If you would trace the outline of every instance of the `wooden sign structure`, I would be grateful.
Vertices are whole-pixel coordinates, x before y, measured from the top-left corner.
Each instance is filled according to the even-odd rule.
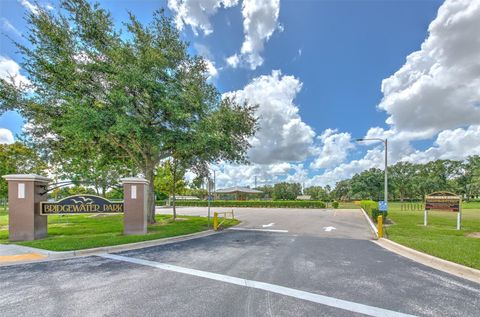
[[[453,193],[444,191],[435,192],[425,196],[424,224],[424,226],[427,226],[428,220],[428,210],[436,210],[456,212],[457,214],[457,230],[461,230],[461,197]]]

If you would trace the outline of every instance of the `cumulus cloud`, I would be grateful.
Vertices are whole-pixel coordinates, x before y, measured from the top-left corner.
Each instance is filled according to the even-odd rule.
[[[14,142],[14,138],[12,133],[9,129],[1,128],[0,129],[0,144],[10,144]]]
[[[24,76],[20,72],[20,66],[13,60],[9,58],[0,55],[0,78],[5,79],[3,80],[9,81],[13,80],[13,81],[17,87],[23,87],[31,85],[31,82]]]
[[[389,165],[401,161],[408,161],[422,163],[438,159],[463,159],[468,156],[480,153],[480,60],[480,1],[461,0],[455,1],[447,0],[439,9],[437,17],[429,26],[429,34],[419,50],[409,55],[404,65],[390,77],[383,80],[381,88],[384,96],[378,107],[387,112],[389,128],[371,127],[365,137],[389,138]],[[372,147],[363,158],[339,165],[312,179],[312,183],[323,184],[350,177],[354,174],[373,167],[383,168],[383,146],[380,142]],[[435,137],[433,145],[425,150],[415,150],[410,142],[417,140],[428,140]]]
[[[168,0],[168,6],[175,14],[175,21],[178,29],[182,30],[185,25],[189,25],[192,29],[195,35],[198,35],[198,30],[200,30],[206,35],[211,34],[213,31],[209,18],[216,13],[221,6],[225,8],[236,6],[238,4],[238,0]]]
[[[244,89],[224,94],[224,96],[234,97],[239,102],[247,101],[252,104],[257,104],[258,108],[256,114],[259,118],[259,130],[251,140],[252,147],[247,154],[252,163],[268,164],[280,162],[300,161],[306,158],[310,153],[315,134],[312,128],[303,122],[298,112],[298,108],[294,103],[295,97],[302,87],[302,83],[296,78],[292,76],[283,75],[277,70],[268,75],[263,75],[252,80]]]
[[[324,173],[315,176],[308,180],[307,184],[308,186],[317,185],[325,186],[326,185],[334,185],[338,181],[349,178],[355,174],[360,172],[374,167],[383,169],[384,163],[383,159],[384,153],[380,147],[376,147],[367,151],[366,155],[362,158],[357,160],[353,160],[347,163],[343,163],[336,167],[328,170]]]
[[[348,133],[338,133],[338,130],[334,129],[326,129],[318,138],[321,143],[320,151],[316,159],[311,163],[310,167],[315,169],[328,168],[339,164],[343,162],[347,157],[349,150],[353,149],[354,145],[351,140],[351,135]]]
[[[204,58],[207,68],[208,78],[211,79],[216,78],[218,75],[218,71],[215,65],[214,58],[209,48],[205,45],[198,43],[194,43],[193,45],[198,55],[202,56]]]
[[[240,61],[240,57],[236,54],[232,55],[225,59],[225,60],[228,66],[235,68],[239,65]]]
[[[211,79],[209,80],[216,78],[218,75],[218,71],[215,66],[215,63],[212,61],[208,59],[205,59],[206,64],[207,68],[208,75],[208,79]]]
[[[242,8],[244,35],[245,37],[241,48],[240,55],[234,54],[227,59],[228,66],[235,67],[244,64],[253,70],[262,65],[264,60],[261,54],[264,49],[264,44],[272,35],[276,29],[282,29],[278,22],[280,7],[280,0],[244,0]]]
[[[289,173],[296,170],[297,166],[294,164],[284,162],[268,164],[256,164],[244,165],[230,164],[223,162],[214,167],[216,174],[217,188],[237,186],[242,186],[255,187],[255,177],[257,181],[257,186],[271,184],[287,179]]]
[[[429,35],[422,45],[420,50],[413,53],[408,56],[404,65],[394,74],[382,82],[383,99],[379,105],[380,109],[385,110],[389,116],[386,122],[396,129],[405,133],[410,132],[410,138],[427,138],[435,135],[442,130],[461,127],[480,122],[480,2],[468,0],[452,1],[447,0],[439,9],[437,17],[429,26]]]
[[[470,155],[480,155],[480,125],[473,125],[467,128],[460,128],[442,131],[437,137],[432,147],[431,147],[424,151],[417,151],[403,158],[402,160],[417,163],[424,163],[432,160],[441,159],[450,159],[461,160]]]

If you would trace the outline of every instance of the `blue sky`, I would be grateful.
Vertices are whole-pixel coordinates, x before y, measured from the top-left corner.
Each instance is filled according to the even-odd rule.
[[[358,145],[354,138],[366,136],[388,138],[391,142],[391,162],[405,160],[419,162],[440,158],[462,159],[468,155],[480,153],[475,137],[480,136],[480,122],[478,74],[466,71],[479,63],[472,53],[479,53],[479,34],[475,30],[480,19],[480,8],[476,1],[383,1],[299,1],[211,0],[125,1],[100,1],[102,6],[110,11],[118,25],[127,18],[127,11],[131,11],[143,22],[149,22],[153,10],[163,7],[177,21],[183,37],[191,43],[191,53],[203,55],[212,66],[210,80],[224,93],[259,104],[260,130],[249,153],[252,164],[248,166],[237,166],[222,162],[215,167],[218,171],[220,185],[252,185],[255,174],[262,184],[280,180],[299,181],[308,185],[332,183],[367,168],[382,166],[382,148],[377,145]],[[3,0],[0,5],[1,51],[3,68],[9,59],[19,63],[21,58],[7,36],[20,41],[19,34],[25,34],[26,26],[22,16],[36,4],[25,0]],[[0,127],[17,134],[21,132],[22,118],[9,112],[0,118]],[[54,1],[40,1],[39,6],[56,8],[59,4]],[[237,63],[227,60],[236,55]],[[432,118],[422,114],[435,113]]]

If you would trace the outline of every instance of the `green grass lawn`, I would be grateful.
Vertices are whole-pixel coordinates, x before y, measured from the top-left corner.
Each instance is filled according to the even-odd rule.
[[[109,215],[101,217],[97,215],[67,215],[65,216],[49,216],[48,237],[44,239],[25,242],[19,242],[16,244],[55,251],[64,251],[85,249],[90,248],[123,244],[183,235],[203,231],[208,229],[208,223],[206,217],[181,216],[179,221],[171,222],[171,215],[156,215],[157,224],[148,226],[148,235],[131,235],[127,236],[123,235],[123,215]],[[8,243],[8,219],[6,213],[1,212],[0,215],[0,243]],[[222,225],[226,227],[237,224],[239,220],[228,220]]]
[[[430,211],[428,218],[428,227],[423,227],[423,211],[402,211],[400,207],[400,203],[390,203],[388,217],[393,221],[393,225],[387,225],[385,230],[388,238],[394,241],[417,250],[454,262],[478,269],[480,269],[480,238],[469,237],[468,234],[476,232],[480,233],[480,203],[468,203],[464,204],[462,212],[462,230],[456,230],[456,213],[444,211]]]

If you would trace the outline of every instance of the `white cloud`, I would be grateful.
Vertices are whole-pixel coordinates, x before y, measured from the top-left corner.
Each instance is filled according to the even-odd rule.
[[[378,107],[389,114],[387,122],[400,132],[410,132],[410,137],[419,139],[431,137],[445,129],[457,128],[480,122],[480,2],[468,0],[452,1],[447,0],[439,9],[437,17],[429,26],[429,35],[422,45],[420,50],[413,53],[408,56],[405,64],[393,75],[382,82],[382,90],[384,97]]]
[[[0,55],[0,78],[5,79],[3,80],[9,81],[13,78],[14,83],[17,87],[24,86],[28,86],[32,83],[24,76],[20,72],[20,66],[13,60],[9,58]]]
[[[198,43],[194,43],[193,45],[198,55],[202,56],[204,59],[207,67],[208,79],[212,79],[217,77],[218,75],[218,71],[215,65],[214,58],[209,48],[205,45]]]
[[[272,35],[276,30],[283,31],[283,27],[278,22],[280,4],[280,0],[243,0],[242,9],[244,36],[244,40],[239,54],[234,54],[226,59],[227,64],[234,68],[244,65],[253,70],[264,63],[261,54],[264,49],[264,44]],[[178,29],[183,30],[186,24],[191,27],[195,35],[198,35],[200,29],[206,35],[212,34],[213,30],[210,20],[210,17],[217,13],[218,9],[222,7],[227,8],[237,6],[239,2],[238,0],[168,0],[168,6],[175,14],[175,22]]]
[[[18,0],[19,3],[25,8],[31,12],[36,15],[39,13],[39,8],[35,5],[30,2],[31,1],[25,0]]]
[[[227,58],[226,59],[227,66],[228,65],[232,67],[235,68],[239,65],[240,61],[239,55],[235,54],[231,56]]]
[[[225,8],[236,6],[238,4],[238,0],[168,0],[168,6],[175,14],[175,21],[178,29],[182,30],[186,24],[191,27],[196,36],[199,29],[206,35],[212,33],[213,31],[209,18],[216,13],[221,6]]]
[[[8,32],[12,32],[19,37],[22,35],[20,31],[13,26],[8,19],[1,17],[0,20],[2,29],[3,29]]]
[[[12,133],[9,129],[1,128],[0,129],[0,144],[10,144],[14,142],[14,137]]]
[[[320,151],[316,159],[312,163],[309,167],[316,169],[324,168],[328,168],[339,164],[343,162],[347,157],[348,153],[354,146],[351,140],[351,135],[348,133],[338,133],[338,130],[334,129],[326,129],[318,138],[321,142],[321,146]]]
[[[405,64],[394,74],[382,82],[382,90],[384,96],[378,108],[386,111],[389,116],[386,122],[391,126],[387,130],[378,127],[370,128],[365,137],[388,138],[389,144],[388,156],[390,165],[400,161],[407,161],[422,163],[438,159],[461,159],[480,153],[480,32],[480,2],[465,0],[454,1],[448,0],[440,8],[437,16],[429,27],[429,36],[423,43],[420,50],[409,55]],[[312,183],[323,184],[346,178],[371,167],[383,168],[383,144],[376,144],[363,158],[342,164],[312,179]],[[415,150],[410,142],[416,140],[427,140],[436,136],[433,145],[425,150]]]
[[[229,164],[224,162],[214,167],[216,174],[217,188],[220,188],[236,186],[244,186],[255,187],[255,176],[257,180],[257,186],[272,184],[286,179],[289,172],[294,171],[297,167],[294,165],[286,162],[267,164],[257,164],[243,165]]]
[[[280,8],[280,0],[243,0],[242,13],[244,19],[243,24],[245,37],[241,49],[240,60],[253,70],[263,64],[263,58],[261,55],[264,49],[264,44],[272,35],[276,29],[281,29],[278,23],[278,20]],[[236,67],[239,63],[228,64],[233,67]]]
[[[206,64],[207,68],[208,75],[208,79],[211,79],[209,80],[216,78],[218,75],[218,71],[215,66],[214,62],[208,59],[205,59]]]
[[[298,108],[294,103],[294,99],[297,94],[302,88],[302,83],[296,78],[292,76],[283,75],[278,71],[272,71],[272,75],[263,75],[254,79],[242,90],[227,93],[223,96],[235,97],[238,102],[248,101],[248,102],[259,106],[256,113],[259,118],[259,130],[251,140],[252,147],[247,154],[252,163],[268,164],[280,162],[300,161],[306,158],[310,154],[313,141],[315,134],[312,128],[303,122],[298,112]]]
[[[410,155],[406,156],[401,160],[405,161],[410,161],[416,163],[426,163],[426,162],[438,159],[448,159],[461,160],[470,155],[480,155],[480,125],[473,125],[465,129],[461,128],[450,130],[444,130],[438,135],[432,147],[431,147],[424,151],[416,151]]]
[[[353,160],[347,163],[340,164],[340,165],[332,169],[326,171],[325,173],[317,175],[312,178],[307,182],[307,186],[318,185],[324,186],[328,184],[329,185],[334,185],[338,181],[349,178],[355,174],[360,172],[374,167],[383,169],[384,163],[383,159],[384,153],[380,146],[375,148],[367,151],[367,154],[362,158],[357,160]]]

